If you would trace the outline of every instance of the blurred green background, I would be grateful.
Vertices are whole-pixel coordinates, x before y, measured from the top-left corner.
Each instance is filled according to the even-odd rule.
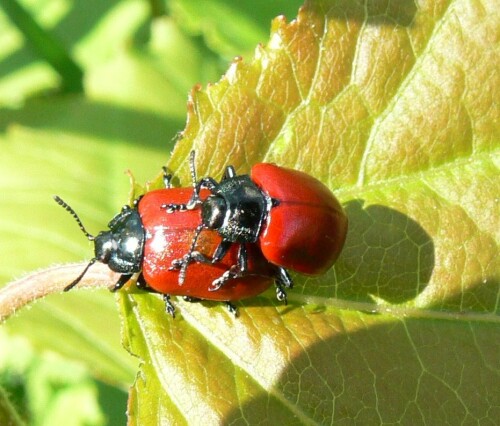
[[[236,55],[250,62],[256,45],[267,41],[272,18],[282,14],[294,20],[301,2],[286,0],[275,1],[183,0],[168,1],[140,0],[74,2],[67,0],[3,0],[0,12],[0,188],[3,197],[0,206],[0,286],[33,270],[55,264],[89,259],[92,249],[69,216],[52,201],[52,194],[58,194],[73,206],[91,232],[100,230],[128,199],[130,183],[123,171],[130,169],[140,185],[156,176],[168,159],[178,133],[185,126],[187,93],[195,85],[218,81]],[[0,327],[0,420],[5,400],[29,425],[80,425],[124,424],[127,392],[136,372],[136,361],[121,348],[119,332],[120,324],[113,296],[105,292],[76,292],[72,294],[51,296],[18,314]]]

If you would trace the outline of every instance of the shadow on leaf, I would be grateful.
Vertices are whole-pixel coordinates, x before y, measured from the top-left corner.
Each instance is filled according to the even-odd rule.
[[[224,420],[224,424],[236,424],[243,419],[250,424],[264,423],[271,424],[387,424],[457,424],[465,422],[494,422],[492,407],[499,403],[498,382],[500,329],[496,326],[474,323],[466,324],[448,321],[424,320],[390,320],[387,324],[380,323],[380,316],[346,313],[329,321],[331,328],[321,329],[319,318],[316,325],[320,335],[285,367],[271,390],[263,391],[256,397],[232,410]],[[273,334],[268,329],[264,334]],[[293,326],[301,326],[297,321]],[[291,342],[291,348],[297,343]]]
[[[402,303],[414,298],[423,291],[430,279],[434,266],[434,245],[431,238],[419,224],[404,214],[382,205],[370,205],[364,208],[362,200],[355,200],[344,206],[349,219],[349,229],[344,249],[334,269],[329,272],[331,278],[330,282],[336,282],[335,297],[349,300],[368,301],[375,297],[393,303]]]
[[[439,301],[431,306],[431,309],[442,310],[456,311],[465,313],[469,312],[490,313],[496,315],[500,314],[500,306],[498,302],[498,296],[500,293],[500,272],[497,272],[496,275],[487,276],[483,280],[464,283],[462,291],[457,292],[454,296],[443,301]]]
[[[155,147],[165,152],[165,159],[176,141],[171,137],[182,127],[182,122],[152,113],[95,101],[90,101],[81,96],[59,97],[55,102],[32,99],[22,111],[4,109],[0,109],[0,133],[8,131],[9,125],[18,124],[27,127],[71,132],[85,136],[98,137],[111,141],[122,140],[133,145]]]

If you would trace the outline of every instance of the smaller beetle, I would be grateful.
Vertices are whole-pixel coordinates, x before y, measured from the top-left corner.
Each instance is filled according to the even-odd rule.
[[[191,250],[184,256],[173,263],[172,268],[181,269],[180,280],[183,280],[183,272],[191,262],[214,263],[220,262],[234,244],[240,245],[238,262],[213,283],[214,288],[220,288],[230,279],[244,274],[247,267],[247,256],[245,248],[249,243],[257,243],[266,259],[277,267],[290,288],[292,283],[285,268],[309,275],[322,274],[332,266],[340,254],[346,238],[348,223],[347,218],[339,202],[328,188],[318,180],[302,172],[284,168],[268,163],[257,164],[252,167],[250,175],[236,175],[234,167],[228,165],[220,182],[208,177],[197,180],[194,161],[195,154],[192,150],[190,157],[190,166],[194,190],[189,202],[185,204],[166,203],[163,207],[169,212],[201,209],[201,222],[198,226]],[[203,255],[196,251],[196,239],[202,229],[216,230],[223,239],[211,258]],[[205,199],[200,196],[201,189],[208,189],[212,194]]]
[[[246,246],[248,262],[246,273],[228,281],[227,285],[218,291],[211,287],[211,283],[231,268],[238,258],[238,250],[236,246],[228,252],[227,259],[217,264],[204,264],[192,265],[180,281],[178,271],[172,271],[171,263],[190,250],[201,216],[199,210],[178,214],[166,215],[160,206],[168,202],[187,203],[192,193],[191,188],[170,188],[170,176],[165,174],[164,180],[167,188],[149,192],[134,202],[134,207],[124,206],[120,213],[111,220],[108,226],[109,230],[102,231],[96,237],[88,233],[74,210],[56,195],[54,200],[63,207],[74,217],[83,233],[93,242],[95,255],[83,271],[64,291],[70,290],[80,281],[91,266],[98,261],[108,265],[110,269],[122,275],[111,290],[116,292],[137,273],[137,286],[144,290],[163,294],[167,310],[173,317],[175,308],[170,300],[170,295],[184,296],[188,300],[193,301],[199,299],[224,301],[232,312],[236,314],[236,308],[229,302],[254,296],[266,290],[275,281],[278,300],[287,300],[283,288],[289,286],[288,281],[282,280],[280,271],[263,257],[258,247],[250,245]],[[222,238],[214,231],[208,230],[201,235],[197,234],[199,247],[203,252],[211,253],[220,245]],[[202,199],[209,195],[209,191],[203,190],[199,193]]]

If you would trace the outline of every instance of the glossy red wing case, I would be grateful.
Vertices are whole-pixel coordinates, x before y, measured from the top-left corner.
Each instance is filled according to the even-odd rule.
[[[188,266],[185,281],[181,286],[178,282],[179,271],[168,271],[173,260],[181,258],[189,252],[196,228],[201,222],[200,209],[181,212],[168,213],[161,208],[162,204],[174,203],[178,204],[187,202],[192,194],[192,188],[172,188],[153,191],[145,194],[139,203],[138,209],[142,220],[146,235],[142,273],[148,286],[161,293],[219,301],[237,300],[258,295],[273,284],[273,268],[263,257],[257,245],[248,245],[248,266],[249,274],[243,277],[231,280],[218,290],[210,292],[211,283],[237,262],[238,245],[235,244],[221,262],[214,264],[193,263]],[[196,250],[211,257],[221,240],[216,231],[203,230],[198,239]],[[202,199],[210,194],[204,190],[201,194]]]
[[[284,168],[268,163],[259,163],[252,168],[251,175],[253,182],[272,198],[278,200],[279,204],[270,210],[265,227],[260,235],[260,247],[266,259],[275,264],[301,273],[314,275],[323,273],[331,267],[339,256],[345,241],[348,225],[346,216],[339,202],[328,188],[318,180],[302,172]]]

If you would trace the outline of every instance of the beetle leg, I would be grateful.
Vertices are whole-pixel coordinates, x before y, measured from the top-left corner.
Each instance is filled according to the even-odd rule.
[[[146,282],[142,273],[141,272],[137,279],[136,284],[137,288],[144,291],[148,291],[149,288]]]
[[[193,188],[193,194],[190,199],[186,205],[186,209],[190,210],[194,209],[197,205],[201,203],[200,199],[199,194],[202,188],[205,188],[211,191],[218,185],[216,181],[210,177],[206,177],[198,181],[197,179],[195,163],[195,152],[193,149],[190,153],[189,163],[192,180]]]
[[[197,183],[195,187],[198,197],[199,196],[199,192],[204,188],[209,190],[209,191],[213,192],[214,188],[218,186],[218,184],[216,180],[211,177],[206,177],[197,182]]]
[[[166,213],[172,213],[178,211],[184,211],[188,210],[187,205],[185,204],[177,204],[170,203],[166,204],[162,204],[159,208],[164,209],[168,212]]]
[[[162,294],[163,299],[165,303],[165,306],[166,312],[172,316],[172,318],[175,318],[175,307],[171,301],[170,300],[170,295],[166,294]],[[149,292],[152,293],[158,293],[157,291],[148,286],[146,282],[142,273],[138,277],[136,286],[143,291]]]
[[[212,281],[211,285],[208,290],[211,291],[216,291],[220,289],[226,282],[232,279],[236,278],[240,276],[240,272],[237,266],[233,266],[222,274],[221,276],[213,281]]]
[[[238,253],[238,263],[232,266],[226,271],[217,279],[213,281],[208,291],[216,291],[220,289],[225,283],[231,279],[237,278],[242,276],[246,273],[248,269],[247,254],[246,245],[240,243]],[[212,259],[212,263],[216,263],[222,259],[227,252],[227,251],[233,243],[229,241],[224,241],[224,239],[216,250]],[[224,249],[220,249],[224,242],[225,247],[226,246],[222,256],[219,255]]]
[[[275,277],[276,281],[280,283],[283,287],[289,289],[293,288],[293,281],[291,277],[286,269],[282,267],[276,267],[276,273]]]
[[[139,289],[142,291],[157,294],[163,294],[161,293],[160,293],[156,290],[150,287],[145,280],[143,274],[141,273],[137,279],[136,285],[138,289]]]
[[[220,289],[226,282],[239,276],[245,271],[247,270],[246,247],[242,244],[240,244],[238,252],[238,264],[232,266],[226,271],[218,278],[213,281],[208,291],[216,291]],[[212,264],[217,263],[224,257],[229,249],[233,243],[227,240],[223,240],[219,245],[213,255],[211,262]],[[243,262],[239,261],[242,257]],[[243,265],[242,267],[241,262]]]
[[[203,227],[199,226],[196,230],[189,252],[181,258],[173,260],[169,269],[170,271],[178,270],[180,271],[178,281],[181,286],[184,282],[189,264],[194,262],[208,264],[214,264],[220,262],[221,260],[227,253],[233,243],[227,240],[222,240],[216,249],[212,257],[207,256],[199,251],[194,250],[199,235]],[[237,265],[233,266],[228,270],[219,278],[213,281],[211,286],[210,291],[216,291],[227,281],[240,275],[242,272],[247,270],[247,261],[246,248],[244,245],[240,245],[239,254],[239,258],[241,257],[241,262],[239,260]]]
[[[247,248],[245,244],[240,244],[238,254],[238,267],[240,271],[241,275],[247,272],[248,268],[248,261]]]
[[[276,296],[278,300],[278,301],[283,302],[286,306],[287,304],[287,295],[281,284],[280,284],[277,280],[275,284],[276,286]]]
[[[209,177],[205,177],[197,182],[194,186],[193,194],[188,202],[187,201],[186,207],[188,210],[192,210],[198,205],[202,203],[199,195],[202,188],[207,189],[212,192],[219,185],[213,178]]]
[[[194,303],[201,301],[201,299],[199,298],[194,297],[190,296],[182,296],[183,300],[187,302]]]
[[[143,195],[141,195],[139,196],[133,200],[133,204],[132,208],[137,209],[139,204],[139,203],[143,197]]]
[[[153,293],[157,293],[157,291],[148,286],[148,285],[146,282],[142,273],[141,272],[137,279],[136,284],[137,288],[143,291],[151,292]]]
[[[111,289],[112,292],[115,292],[120,289],[129,281],[132,276],[132,274],[122,274],[118,280],[115,284]]]
[[[227,166],[223,175],[221,181],[223,181],[227,179],[232,178],[236,176],[236,174],[235,170],[233,166]]]
[[[195,161],[195,152],[193,149],[190,153],[189,164],[191,174],[193,189],[193,194],[186,204],[165,204],[160,207],[167,209],[168,214],[177,211],[193,210],[197,206],[202,203],[202,201],[199,196],[201,189],[205,188],[213,192],[218,185],[218,184],[212,177],[204,177],[203,179],[197,180]],[[223,178],[223,180],[232,177],[236,175],[234,168],[232,166],[228,166],[225,171]],[[166,169],[164,166],[164,180],[166,188],[170,188],[171,175],[168,174]]]
[[[291,277],[285,268],[281,267],[276,267],[275,278],[276,292],[276,296],[279,301],[284,302],[285,306],[287,303],[287,296],[286,292],[284,288],[290,289],[293,288],[293,281]]]
[[[187,254],[182,257],[184,258],[173,260],[171,266],[168,270],[180,270],[178,280],[179,285],[183,285],[187,271],[187,267],[194,261],[197,261],[202,263],[209,262],[204,255],[197,251],[195,251],[197,240],[201,232],[204,228],[203,225],[199,225],[195,230],[194,236],[189,250]]]
[[[162,167],[163,173],[163,181],[166,189],[170,189],[172,187],[171,182],[172,178],[172,174],[168,172],[167,168],[164,166]]]
[[[238,316],[238,310],[236,306],[230,302],[228,301],[225,302],[228,311],[236,317]]]
[[[171,271],[180,270],[179,277],[179,285],[182,285],[184,283],[186,274],[187,272],[187,268],[190,264],[194,262],[198,263],[211,264],[213,259],[197,251],[194,251],[185,255],[182,258],[173,260],[169,269]]]
[[[179,270],[178,284],[181,285],[184,283],[187,271],[187,266],[188,268],[189,264],[193,262],[193,253],[189,253],[185,255],[182,258],[173,260],[169,269],[171,271]]]
[[[233,243],[231,241],[225,240],[223,239],[216,249],[212,257],[211,262],[212,263],[217,263],[221,261],[227,253]]]
[[[215,251],[213,257],[210,257],[198,251],[193,250],[195,244],[192,244],[190,252],[183,256],[183,258],[173,260],[169,270],[180,270],[179,275],[179,286],[184,283],[187,271],[187,267],[194,262],[208,264],[214,264],[219,262],[226,254],[233,243],[224,239],[219,245]],[[242,272],[247,270],[246,252],[246,248],[242,249],[243,245],[240,245],[240,252],[244,259],[243,263],[244,269],[238,264],[233,266],[225,272],[217,279],[213,281],[208,291],[216,291],[229,280],[240,276]]]
[[[193,251],[191,254],[191,262],[202,263],[206,264],[210,264],[212,263],[212,259],[208,256],[207,256],[202,253],[198,251]]]
[[[164,294],[163,297],[164,303],[165,301],[165,306],[166,312],[172,316],[172,318],[175,318],[175,307],[170,300],[170,295],[166,294]]]
[[[172,213],[177,211],[181,211],[191,210],[195,209],[198,205],[202,203],[199,194],[202,188],[210,189],[208,190],[212,191],[218,184],[213,178],[206,177],[198,182],[194,187],[193,193],[191,197],[187,203],[175,204],[174,203],[162,204],[161,207],[162,209],[166,209],[167,213]]]

